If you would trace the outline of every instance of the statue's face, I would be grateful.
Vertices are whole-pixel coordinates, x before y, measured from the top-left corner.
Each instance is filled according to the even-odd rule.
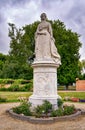
[[[42,13],[44,14],[41,14],[41,20],[46,20],[46,14]]]

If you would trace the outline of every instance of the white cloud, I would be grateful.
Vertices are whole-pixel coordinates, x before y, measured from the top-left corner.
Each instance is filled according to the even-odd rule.
[[[48,0],[50,1],[44,0],[9,0],[2,0],[4,1],[0,1],[1,10],[1,14],[0,16],[2,16],[0,22],[0,34],[3,34],[2,35],[2,38],[0,40],[0,51],[4,53],[8,52],[9,46],[9,42],[8,33],[7,29],[8,27],[7,23],[9,22],[13,22],[14,23],[18,26],[24,26],[25,24],[29,24],[34,22],[35,21],[40,19],[39,17],[41,13],[42,12],[46,12],[49,19],[55,20],[53,19],[59,19],[65,23],[66,27],[72,29],[73,31],[78,33],[81,34],[81,38],[80,39],[83,43],[83,45],[81,49],[80,48],[80,52],[82,56],[82,58],[85,58],[84,50],[85,48],[85,36],[84,38],[85,32],[85,0],[79,0],[81,1],[75,0]]]

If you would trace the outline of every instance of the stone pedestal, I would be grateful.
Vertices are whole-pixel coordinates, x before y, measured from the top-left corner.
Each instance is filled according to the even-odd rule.
[[[33,83],[33,94],[31,97],[30,95],[29,102],[31,102],[33,107],[38,106],[36,105],[41,105],[43,102],[43,100],[47,100],[50,101],[54,108],[57,108],[57,100],[59,97],[57,93],[57,68],[60,66],[53,61],[36,61],[38,62],[34,62],[32,65],[34,72],[33,71],[34,76]]]

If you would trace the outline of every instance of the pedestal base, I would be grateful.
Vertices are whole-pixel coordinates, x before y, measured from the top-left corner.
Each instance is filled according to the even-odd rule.
[[[42,97],[39,97],[38,95],[38,97],[33,95],[31,97],[30,95],[29,102],[33,103],[32,104],[32,106],[33,108],[39,106],[37,105],[42,105],[44,100],[50,101],[49,102],[53,105],[51,106],[55,109],[58,109],[57,99],[62,98],[58,95],[54,96],[47,97],[49,96],[45,97],[46,96]]]
[[[34,71],[33,74],[34,74],[33,81],[33,95],[29,97],[29,102],[31,102],[33,107],[36,107],[37,105],[41,105],[45,99],[46,100],[49,101],[53,106],[54,108],[58,108],[57,101],[57,100],[59,97],[57,94],[57,68],[60,66],[53,61],[36,61],[38,62],[34,62],[32,65]]]

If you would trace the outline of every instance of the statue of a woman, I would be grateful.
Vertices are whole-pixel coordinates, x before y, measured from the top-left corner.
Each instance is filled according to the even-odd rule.
[[[42,13],[41,16],[41,23],[38,25],[37,30],[35,34],[35,60],[41,61],[45,61],[49,60],[53,61],[52,60],[58,64],[61,64],[61,59],[59,53],[58,55],[57,49],[54,43],[55,41],[53,37],[51,24],[45,20],[47,19],[47,18],[45,13]]]

